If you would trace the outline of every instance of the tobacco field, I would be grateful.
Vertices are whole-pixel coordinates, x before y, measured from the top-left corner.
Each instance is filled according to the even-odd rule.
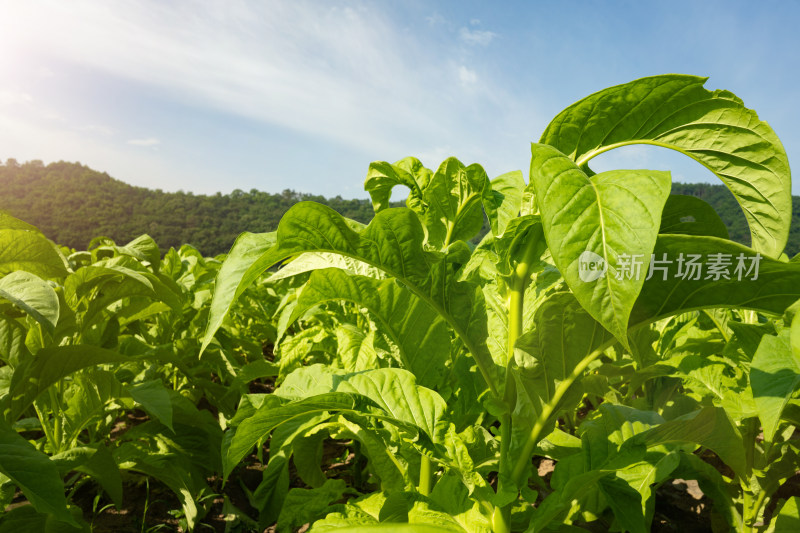
[[[791,178],[787,155],[774,131],[730,91],[704,89],[705,77],[663,74],[598,91],[566,108],[551,121],[532,148],[530,169],[489,177],[482,167],[450,158],[430,170],[415,158],[371,163],[364,185],[376,213],[368,225],[344,218],[328,206],[304,201],[288,210],[274,233],[242,233],[227,255],[206,259],[189,246],[163,251],[147,234],[123,245],[98,236],[84,252],[60,247],[24,221],[0,213],[0,532],[150,531],[470,533],[624,531],[800,532],[800,259],[784,255],[791,219]],[[750,225],[752,249],[733,242],[713,208],[698,198],[671,194],[671,173],[644,169],[592,172],[593,157],[634,143],[676,150],[712,171],[732,192]],[[682,482],[700,490],[701,512],[678,517],[669,500]],[[409,190],[405,208],[390,207],[392,190]],[[486,219],[491,232],[475,243]]]

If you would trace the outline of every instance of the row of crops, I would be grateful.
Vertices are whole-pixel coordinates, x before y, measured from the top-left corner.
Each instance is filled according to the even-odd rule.
[[[800,294],[800,263],[783,255],[791,214],[790,177],[785,151],[773,131],[729,91],[706,91],[702,77],[671,75],[646,78],[593,94],[559,113],[532,149],[530,175],[514,172],[490,179],[482,167],[448,159],[433,171],[414,158],[371,164],[365,184],[376,214],[366,227],[316,203],[302,201],[287,212],[275,233],[241,235],[225,258],[205,259],[189,246],[163,253],[147,235],[122,246],[101,237],[81,252],[59,248],[25,222],[0,214],[0,501],[0,531],[97,531],[104,515],[123,513],[144,483],[167,487],[173,521],[155,524],[143,516],[128,516],[138,530],[296,531],[519,532],[627,531],[645,533],[670,522],[659,500],[673,480],[695,480],[707,505],[699,526],[712,531],[773,532],[800,530],[800,499],[789,490],[800,469],[800,319],[794,316]],[[608,150],[637,142],[678,150],[713,171],[735,195],[751,227],[752,249],[732,242],[714,210],[698,198],[670,195],[670,173],[645,170],[590,171],[589,160]],[[408,188],[407,208],[389,208],[393,187]],[[491,230],[477,245],[472,242],[487,219]]]

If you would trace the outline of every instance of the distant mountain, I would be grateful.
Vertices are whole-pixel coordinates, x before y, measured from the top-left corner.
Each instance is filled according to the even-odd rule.
[[[172,193],[132,186],[77,163],[58,162],[45,166],[39,160],[20,164],[10,160],[0,166],[0,209],[36,226],[53,241],[77,249],[85,249],[93,237],[107,236],[122,244],[144,233],[150,234],[163,249],[190,243],[207,256],[227,252],[238,234],[244,231],[263,232],[274,230],[283,214],[294,204],[303,200],[311,200],[328,205],[347,217],[367,224],[374,214],[370,201],[362,199],[327,198],[285,190],[278,195],[254,190],[247,192],[236,190],[229,194],[203,195],[181,192]],[[687,184],[673,183],[672,193],[697,196],[712,205],[725,223],[732,239],[745,244],[750,244],[749,230],[741,209],[728,189],[720,184]],[[793,197],[792,226],[787,251],[790,256],[800,252],[800,197]]]

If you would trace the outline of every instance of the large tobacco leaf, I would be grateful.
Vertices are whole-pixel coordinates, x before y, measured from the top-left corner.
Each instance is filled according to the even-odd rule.
[[[673,149],[694,159],[718,176],[732,192],[741,206],[750,227],[754,249],[776,258],[783,250],[788,237],[791,218],[791,180],[788,160],[782,144],[770,126],[749,109],[733,94],[725,90],[708,91],[703,86],[707,78],[684,75],[670,74],[644,78],[602,90],[571,105],[554,118],[543,133],[540,142],[554,146],[582,167],[596,155],[617,147],[632,144],[648,144]]]
[[[635,301],[641,289],[660,225],[662,210],[671,186],[670,173],[655,171],[627,170],[605,172],[590,177],[566,156],[550,145],[532,144],[531,181],[535,190],[545,237],[554,261],[581,305],[600,323],[626,345],[628,320]],[[595,261],[604,263],[607,268],[605,274],[593,279],[582,276],[581,269],[588,255]],[[621,268],[625,256],[631,268],[627,271]],[[639,271],[635,269],[636,262],[640,262]]]
[[[655,271],[653,276],[646,281],[631,313],[630,326],[650,322],[682,312],[697,309],[721,307],[730,308],[745,308],[779,315],[800,297],[800,264],[775,260],[761,255],[752,249],[730,241],[713,237],[692,235],[659,235],[653,253],[658,260],[666,257],[668,263],[663,265],[664,271]],[[695,275],[684,276],[679,273],[679,261],[681,257],[699,256],[705,266],[711,254],[721,254],[729,260],[728,279],[709,277],[703,270],[699,279],[693,279]],[[741,271],[741,281],[735,271],[740,256],[745,269]],[[757,278],[754,265],[752,271],[747,272],[755,260],[758,264]],[[688,272],[684,265],[684,274]]]

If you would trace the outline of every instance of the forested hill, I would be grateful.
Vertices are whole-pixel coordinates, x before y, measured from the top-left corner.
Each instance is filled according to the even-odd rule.
[[[243,231],[262,232],[274,230],[283,214],[294,204],[302,200],[312,200],[328,205],[345,216],[366,223],[373,217],[370,200],[357,199],[327,198],[286,190],[277,195],[255,190],[245,192],[237,190],[229,194],[203,195],[182,192],[172,193],[132,186],[77,163],[58,162],[46,166],[37,161],[19,164],[10,159],[6,164],[0,164],[0,209],[36,226],[55,242],[78,249],[85,249],[93,237],[107,236],[122,244],[146,232],[164,249],[189,243],[207,256],[227,252],[237,235]],[[698,196],[712,205],[726,224],[732,239],[749,245],[749,232],[741,210],[730,192],[722,185],[674,183],[672,193]],[[792,230],[787,248],[790,257],[800,251],[800,198],[794,196]]]
[[[370,201],[362,199],[348,200],[337,197],[332,199],[286,190],[276,195],[255,190],[248,192],[236,190],[229,194],[197,195],[187,192],[167,192],[132,186],[77,163],[53,163],[45,166],[35,161],[19,165],[0,163],[0,209],[37,227],[54,242],[78,249],[85,249],[93,237],[105,236],[123,244],[144,233],[152,236],[163,250],[189,243],[206,255],[214,255],[227,252],[238,234],[244,231],[263,232],[274,230],[282,216],[292,205],[303,200],[311,200],[328,205],[345,216],[366,223],[375,215]]]

